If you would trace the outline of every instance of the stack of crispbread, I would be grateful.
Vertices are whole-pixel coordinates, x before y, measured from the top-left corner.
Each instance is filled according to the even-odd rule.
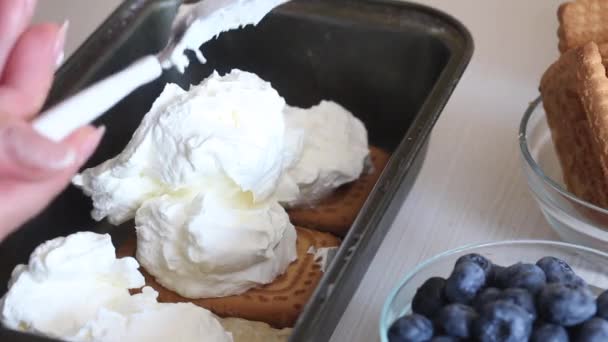
[[[553,140],[561,164],[564,181],[569,191],[584,200],[601,207],[608,208],[608,80],[605,67],[608,57],[608,0],[578,0],[562,4],[557,12],[560,25],[558,32],[561,56],[543,75],[540,86],[542,98]]]

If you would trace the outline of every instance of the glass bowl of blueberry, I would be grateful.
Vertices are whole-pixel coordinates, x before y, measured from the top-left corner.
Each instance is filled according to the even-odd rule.
[[[380,326],[380,338],[382,342],[440,342],[463,341],[499,342],[540,341],[558,342],[567,341],[608,341],[608,254],[586,247],[551,241],[507,241],[464,247],[441,254],[423,263],[406,276],[402,283],[390,295],[382,310]]]

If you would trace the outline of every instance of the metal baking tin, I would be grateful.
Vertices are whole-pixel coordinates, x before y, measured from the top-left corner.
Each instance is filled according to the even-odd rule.
[[[121,151],[166,82],[175,82],[184,87],[198,83],[215,69],[222,73],[234,68],[255,72],[274,86],[290,105],[311,106],[324,99],[337,101],[350,110],[366,124],[371,143],[393,153],[389,163],[297,323],[291,341],[324,341],[329,339],[391,224],[395,215],[413,184],[423,161],[430,132],[470,60],[474,42],[465,27],[455,19],[431,8],[406,2],[365,0],[295,0],[278,8],[258,26],[223,34],[202,47],[209,62],[205,66],[194,62],[183,76],[175,71],[165,72],[162,78],[138,90],[117,105],[96,123],[107,125],[107,133],[100,147],[87,166],[96,165]],[[181,2],[177,0],[127,0],[105,21],[59,70],[47,106],[121,68],[143,55],[159,51],[167,41],[171,22]],[[25,263],[33,248],[46,240],[83,230],[111,232],[115,243],[121,244],[120,229],[90,219],[91,201],[77,189],[70,187],[46,210],[0,244],[0,293],[4,293],[11,271],[17,263]],[[0,329],[0,341],[51,341],[30,335]]]

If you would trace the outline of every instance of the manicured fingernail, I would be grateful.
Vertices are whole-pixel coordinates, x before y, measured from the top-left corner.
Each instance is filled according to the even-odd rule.
[[[81,151],[80,156],[85,160],[81,160],[81,162],[88,159],[94,152],[102,138],[106,130],[105,126],[100,126],[93,132],[88,135],[86,139],[82,144],[80,148]]]
[[[23,11],[29,16],[33,14],[36,4],[36,0],[23,0]]]
[[[64,60],[65,55],[63,51],[57,56],[56,63],[56,68],[58,69],[62,64]]]
[[[64,49],[68,30],[69,26],[69,20],[65,20],[58,33],[55,43],[54,49],[54,53],[56,60],[56,66],[59,67],[63,62],[65,55]]]
[[[68,148],[64,158],[49,163],[50,168],[58,170],[64,169],[69,167],[75,163],[77,159],[77,155],[75,151],[73,149],[69,148]]]
[[[6,129],[4,132],[3,142],[11,159],[18,165],[27,169],[56,170],[62,170],[74,164],[77,160],[77,155],[76,151],[68,147],[64,147],[59,145],[54,145],[38,136],[34,132],[22,127],[14,126]]]

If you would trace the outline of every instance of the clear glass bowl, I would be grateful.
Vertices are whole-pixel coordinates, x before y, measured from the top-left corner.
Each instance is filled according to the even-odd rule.
[[[381,313],[379,334],[381,342],[388,342],[387,332],[390,327],[395,320],[411,311],[411,302],[418,287],[424,283],[428,278],[436,276],[448,277],[452,270],[457,259],[463,255],[471,253],[477,253],[486,257],[496,264],[506,266],[519,262],[535,263],[539,259],[545,256],[553,256],[561,259],[570,264],[576,273],[588,282],[597,294],[608,288],[608,254],[591,248],[553,241],[509,241],[469,246],[446,252],[424,262],[406,276],[402,282],[390,295],[385,303]]]
[[[567,190],[563,182],[561,168],[552,142],[550,129],[547,123],[544,109],[541,100],[532,102],[524,115],[520,125],[519,140],[525,173],[529,187],[549,224],[555,230],[562,240],[602,250],[608,250],[608,211],[578,198]]]

